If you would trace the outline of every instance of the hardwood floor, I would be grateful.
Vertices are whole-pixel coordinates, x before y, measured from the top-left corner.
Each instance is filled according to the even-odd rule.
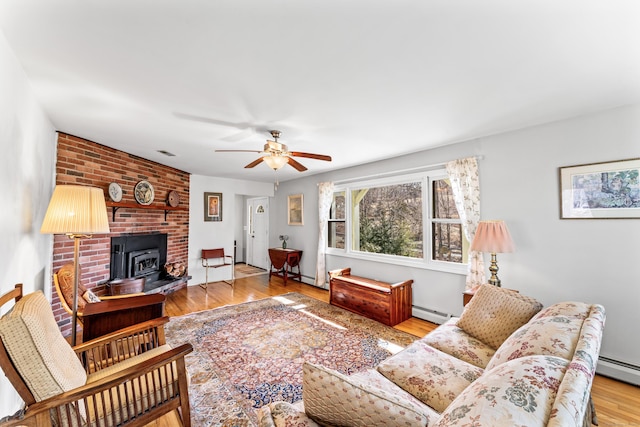
[[[282,279],[273,277],[269,283],[267,274],[240,279],[237,279],[234,288],[223,282],[210,283],[206,290],[198,286],[192,286],[168,295],[166,303],[166,313],[170,316],[178,316],[187,313],[256,300],[289,292],[298,292],[325,302],[329,302],[329,292],[312,286],[288,280],[286,288],[283,284]],[[600,427],[615,426],[640,426],[640,388],[604,377],[597,375],[592,389],[592,394],[598,417]],[[425,335],[434,329],[437,325],[416,318],[412,318],[396,326],[396,328],[420,337]],[[179,422],[173,413],[147,425],[150,427],[167,427],[180,426]]]

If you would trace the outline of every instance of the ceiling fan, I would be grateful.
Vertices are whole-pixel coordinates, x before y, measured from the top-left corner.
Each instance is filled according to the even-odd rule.
[[[326,161],[332,161],[331,157],[326,155],[292,151],[288,151],[288,147],[284,144],[278,142],[281,132],[277,130],[269,130],[270,133],[274,140],[268,140],[264,147],[263,151],[253,150],[214,150],[217,152],[249,152],[262,153],[261,157],[246,165],[245,168],[252,168],[264,161],[268,166],[274,170],[280,169],[287,163],[300,172],[307,170],[307,168],[291,157],[302,157]]]

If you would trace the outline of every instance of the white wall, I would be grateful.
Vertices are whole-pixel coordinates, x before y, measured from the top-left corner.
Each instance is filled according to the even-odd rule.
[[[242,218],[242,220],[235,219],[234,236],[234,240],[236,243],[234,262],[237,263],[245,262],[245,246],[246,206],[246,196],[240,195],[235,195],[235,202],[236,210],[234,214],[236,218]]]
[[[272,223],[271,245],[278,245],[277,234],[291,235],[290,246],[303,249],[302,274],[314,276],[317,234],[317,183],[371,175],[382,172],[436,164],[457,158],[478,155],[484,156],[480,162],[481,210],[483,219],[505,219],[516,244],[516,253],[498,255],[500,270],[499,275],[505,287],[518,289],[521,293],[535,297],[546,305],[567,300],[576,300],[603,304],[607,311],[607,323],[600,355],[640,366],[640,340],[631,339],[628,331],[640,322],[640,285],[637,267],[640,254],[640,219],[612,220],[559,220],[558,168],[563,166],[640,157],[640,104],[478,139],[366,165],[281,183],[271,207]],[[375,263],[337,256],[327,256],[328,269],[351,267],[354,274],[390,281],[414,279],[414,304],[457,316],[461,312],[464,277],[460,275]],[[286,226],[286,206],[287,194],[305,193],[304,227]]]
[[[273,184],[248,181],[191,175],[190,182],[190,203],[189,248],[188,273],[193,278],[189,281],[189,285],[196,285],[205,282],[205,269],[201,266],[200,255],[202,249],[206,249],[223,247],[226,254],[233,254],[234,239],[237,239],[237,228],[242,226],[244,222],[243,213],[245,209],[243,205],[245,197],[235,197],[239,196],[273,196]],[[217,192],[222,193],[222,222],[204,222],[204,192]],[[230,278],[229,268],[211,269],[209,275],[209,282],[217,281]]]
[[[50,269],[52,254],[52,236],[41,235],[39,231],[54,185],[54,172],[56,137],[55,130],[36,100],[27,77],[10,48],[3,34],[0,32],[0,119],[0,141],[1,153],[0,182],[4,196],[3,205],[0,209],[0,294],[7,292],[17,283],[24,283],[24,294],[42,289],[50,300],[51,279]],[[0,417],[14,413],[23,403],[4,375],[0,375]]]

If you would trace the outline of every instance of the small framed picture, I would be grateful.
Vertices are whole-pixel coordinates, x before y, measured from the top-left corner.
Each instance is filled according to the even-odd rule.
[[[288,214],[288,225],[303,225],[303,194],[298,194],[296,195],[288,195],[288,208],[287,210]]]
[[[639,182],[640,168],[640,158],[562,167],[559,168],[561,208],[561,219],[583,219],[640,218],[640,186]]]
[[[222,193],[208,192],[204,192],[204,221],[222,221],[223,206],[222,205]]]

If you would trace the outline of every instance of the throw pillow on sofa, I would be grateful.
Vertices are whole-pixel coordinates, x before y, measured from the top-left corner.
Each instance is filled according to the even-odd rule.
[[[474,296],[465,308],[457,324],[462,329],[471,335],[496,349],[515,331],[527,322],[542,309],[542,304],[530,297],[525,296],[513,291],[491,285],[482,285],[476,292]]]
[[[377,370],[392,382],[434,409],[439,412],[443,412],[455,398],[471,383],[481,376],[484,370],[433,348],[417,340],[403,351],[382,362],[377,366]]]
[[[500,365],[492,370],[488,370],[457,397],[441,415],[440,419],[431,427],[470,426],[546,426],[552,413],[552,409],[569,362],[558,357],[537,355],[520,358]]]
[[[560,357],[566,360],[571,360],[573,356],[583,323],[582,319],[559,316],[544,317],[528,322],[507,338],[497,351],[487,366],[490,369],[504,362],[529,355],[548,355]]]
[[[303,398],[306,415],[322,425],[331,425],[368,427],[377,426],[405,426],[428,425],[438,417],[438,413],[389,381],[376,371],[371,370],[347,376],[326,367],[305,362],[303,366]]]

